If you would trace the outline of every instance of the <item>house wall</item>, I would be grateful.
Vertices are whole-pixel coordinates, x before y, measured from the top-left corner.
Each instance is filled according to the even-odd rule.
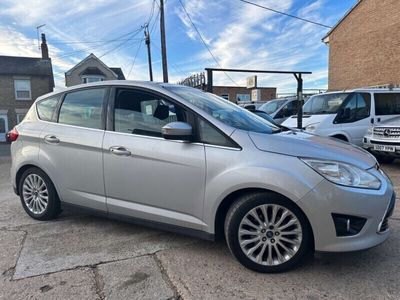
[[[246,87],[241,87],[219,86],[214,86],[213,89],[213,93],[220,96],[225,95],[229,95],[229,100],[235,103],[237,99],[236,95],[239,94],[249,94],[251,98],[251,89],[247,89]],[[257,88],[261,90],[261,100],[268,100],[275,99],[276,97],[276,88],[269,87],[265,88]]]
[[[113,72],[111,71],[102,64],[97,60],[93,58],[88,58],[84,63],[72,70],[70,74],[65,76],[65,80],[66,84],[67,87],[75,85],[82,84],[82,79],[80,75],[86,68],[91,67],[97,67],[100,71],[104,73],[106,77],[104,80],[113,80],[117,79]]]
[[[400,0],[363,0],[338,26],[329,36],[329,90],[339,90],[362,87],[392,84],[396,85],[400,84]]]
[[[17,113],[26,113],[33,103],[36,98],[45,94],[53,91],[50,77],[44,76],[28,76],[0,75],[0,114],[6,113],[8,118],[8,130],[11,130],[17,123]],[[30,79],[31,89],[31,100],[16,100],[15,98],[14,79]]]

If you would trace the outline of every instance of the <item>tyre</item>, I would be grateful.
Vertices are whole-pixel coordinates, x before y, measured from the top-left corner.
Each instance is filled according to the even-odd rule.
[[[49,177],[40,169],[32,167],[26,170],[22,175],[19,184],[19,192],[22,205],[28,215],[37,220],[49,220],[57,217],[60,212],[60,201],[54,186]]]
[[[296,206],[284,197],[270,192],[245,195],[236,201],[230,208],[227,214],[224,227],[226,240],[231,253],[246,267],[255,271],[265,273],[270,273],[283,272],[296,266],[303,261],[312,250],[312,236],[311,229],[305,216]]]
[[[392,163],[395,159],[395,157],[384,155],[376,155],[376,157],[379,163]]]

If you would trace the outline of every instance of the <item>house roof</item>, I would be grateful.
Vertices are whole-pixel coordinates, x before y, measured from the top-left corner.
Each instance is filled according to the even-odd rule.
[[[323,42],[325,43],[329,43],[329,37],[334,30],[348,17],[351,13],[360,3],[364,1],[365,0],[358,0],[345,14],[334,26],[330,29],[322,39]]]
[[[84,59],[80,62],[65,73],[66,76],[71,74],[71,72],[83,64],[90,59],[94,59],[98,61],[104,68],[108,69],[112,73],[115,75],[115,78],[118,78],[118,75],[110,68],[106,65],[96,56],[92,53],[89,55]]]
[[[0,74],[19,75],[33,75],[48,76],[53,77],[52,64],[50,59],[24,57],[4,56],[0,56]]]
[[[79,74],[82,75],[100,75],[105,76],[105,75],[99,68],[95,67],[89,67],[84,70],[84,71]]]
[[[116,74],[117,74],[118,78],[118,80],[124,80],[126,79],[121,68],[117,67],[110,67],[111,70]]]

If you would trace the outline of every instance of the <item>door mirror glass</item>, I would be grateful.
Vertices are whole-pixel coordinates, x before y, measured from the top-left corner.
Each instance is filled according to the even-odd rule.
[[[162,127],[162,135],[165,139],[174,140],[183,140],[188,141],[192,140],[193,136],[193,131],[192,126],[187,123],[183,122],[172,122]]]

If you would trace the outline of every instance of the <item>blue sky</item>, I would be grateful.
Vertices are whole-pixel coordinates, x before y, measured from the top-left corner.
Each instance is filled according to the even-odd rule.
[[[153,63],[155,80],[162,80],[158,15],[158,4],[154,4],[153,14],[153,0],[67,0],[2,0],[0,4],[0,55],[39,56],[37,41],[36,25],[47,24],[42,29],[46,34],[52,59],[57,87],[64,87],[63,73],[92,52],[103,60],[109,67],[122,67],[127,79],[148,80],[147,55],[140,27],[150,19]],[[222,66],[226,68],[251,68],[275,70],[298,70],[313,71],[312,75],[305,76],[304,81],[305,88],[327,88],[328,47],[320,41],[328,29],[273,13],[235,0],[182,0],[190,16],[202,34],[209,47]],[[167,38],[167,48],[170,82],[176,82],[191,74],[203,71],[205,67],[213,67],[217,66],[193,29],[178,0],[167,0],[165,5]],[[328,25],[334,25],[357,0],[253,0],[253,2]],[[278,87],[278,92],[292,92],[296,86],[292,76],[259,75],[259,85]],[[234,85],[223,73],[216,76],[216,84]],[[234,81],[240,85],[245,85],[247,74],[231,74]],[[133,66],[135,53],[139,54]]]

